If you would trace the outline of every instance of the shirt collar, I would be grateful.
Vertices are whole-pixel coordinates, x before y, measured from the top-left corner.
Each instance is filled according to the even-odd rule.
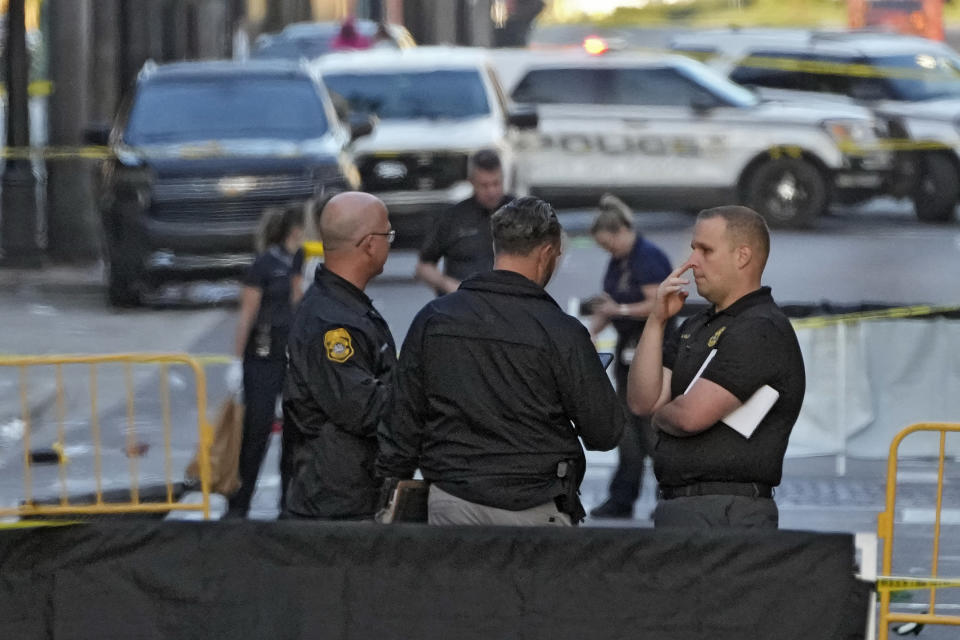
[[[556,303],[546,290],[526,277],[516,272],[507,270],[494,270],[488,272],[476,274],[465,279],[461,284],[461,289],[489,291],[507,294],[542,298]]]
[[[504,195],[500,202],[492,209],[487,209],[480,205],[474,194],[470,198],[473,207],[483,215],[487,217],[491,216],[496,211],[506,204],[512,201],[512,197],[508,195]]]
[[[730,306],[719,312],[715,311],[715,305],[708,311],[708,316],[712,318],[722,314],[730,315],[735,317],[744,311],[760,304],[773,302],[771,287],[763,286],[758,289],[741,297]]]
[[[317,266],[315,273],[315,282],[320,285],[335,289],[343,293],[351,299],[361,304],[365,307],[372,307],[372,301],[364,292],[353,284],[327,268],[322,264]]]

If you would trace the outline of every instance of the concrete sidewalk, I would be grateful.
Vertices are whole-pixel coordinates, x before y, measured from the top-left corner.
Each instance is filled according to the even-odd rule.
[[[16,463],[24,426],[23,375],[26,380],[26,413],[31,421],[32,447],[46,447],[56,440],[56,369],[50,366],[25,368],[2,366],[4,357],[17,356],[66,354],[112,354],[136,352],[180,353],[193,351],[198,342],[235,314],[234,309],[177,300],[175,296],[149,307],[117,311],[108,306],[102,282],[102,266],[96,264],[82,267],[52,265],[42,269],[0,269],[0,436],[0,468]],[[90,419],[90,370],[81,364],[63,368],[67,430],[84,428]],[[123,366],[103,365],[97,369],[97,414],[106,415],[123,405],[127,391]],[[158,372],[153,367],[139,366],[133,369],[134,388],[138,389]],[[236,285],[217,285],[224,299],[236,294]]]
[[[50,300],[74,299],[79,296],[98,295],[102,290],[102,265],[95,264],[82,267],[70,266],[50,266],[39,269],[20,269],[0,268],[0,324],[3,328],[0,338],[0,357],[57,353],[59,344],[67,348],[67,343],[59,340],[70,333],[66,326],[69,321],[60,304],[50,304]],[[9,423],[23,412],[18,376],[0,374],[0,438],[7,432],[14,433],[17,427]],[[51,380],[35,380],[28,385],[27,401],[30,415],[37,415],[55,401],[55,383]]]
[[[82,266],[70,265],[48,265],[38,269],[0,268],[0,296],[32,291],[51,293],[75,292],[79,289],[89,291],[102,289],[103,265],[98,262]]]

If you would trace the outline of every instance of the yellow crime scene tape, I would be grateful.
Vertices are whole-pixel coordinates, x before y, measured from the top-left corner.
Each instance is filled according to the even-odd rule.
[[[117,155],[115,150],[110,147],[97,145],[75,146],[26,146],[16,147],[4,146],[0,147],[0,159],[23,160],[49,160],[53,161],[77,159],[90,160],[106,160]],[[866,143],[843,140],[836,141],[841,151],[849,155],[864,155],[880,151],[946,151],[955,148],[947,144],[932,140],[914,140],[907,138],[880,138]],[[151,150],[150,158],[209,159],[231,157],[232,153],[212,148],[205,150],[182,150],[165,153]],[[767,150],[771,157],[787,156],[798,157],[803,152],[800,147],[775,146]],[[296,157],[296,152],[275,154],[276,157]],[[131,149],[130,153],[137,154],[135,150]]]
[[[804,60],[767,56],[748,55],[737,62],[738,66],[759,69],[800,72],[825,75],[841,75],[862,78],[879,78],[955,82],[960,82],[960,71],[948,68],[905,68],[877,67],[866,64]],[[110,147],[92,146],[75,146],[71,147],[3,147],[0,156],[7,159],[26,159],[41,158],[54,160],[75,158],[92,159],[105,159],[114,154]],[[950,146],[936,141],[903,139],[884,139],[865,145],[844,141],[840,146],[844,151],[855,155],[875,151],[934,151],[950,149]],[[683,55],[704,62],[717,54],[682,49],[668,50],[646,47],[637,47],[630,50]],[[179,157],[219,157],[223,155],[215,145],[203,145],[192,149],[185,148],[170,155]],[[48,79],[30,82],[28,91],[31,96],[49,96],[52,92],[52,84]],[[0,83],[0,95],[5,95],[7,89]]]
[[[0,522],[0,530],[27,529],[72,526],[86,523],[84,521],[68,520],[22,520],[11,522]]]
[[[900,307],[873,311],[859,312],[829,316],[818,316],[790,320],[795,329],[822,328],[839,324],[873,320],[914,318],[943,313],[960,312],[960,306],[939,306],[917,305],[906,307]],[[207,366],[229,365],[237,359],[233,356],[228,354],[196,354],[191,357],[201,364]],[[596,345],[599,350],[609,350],[614,348],[616,340],[599,340]],[[25,356],[14,354],[0,354],[0,365],[22,358]],[[305,243],[319,245],[322,243]]]
[[[52,94],[53,86],[52,82],[48,80],[33,80],[28,85],[28,97],[45,97]],[[0,97],[4,97],[7,95],[7,91],[5,83],[0,83]]]
[[[886,576],[879,576],[876,581],[876,587],[877,591],[886,592],[895,592],[902,591],[923,590],[933,588],[955,588],[960,587],[960,578],[909,578]]]
[[[926,316],[930,315],[960,311],[960,306],[944,306],[917,305],[913,306],[900,307],[870,311],[792,319],[791,322],[795,328],[820,328],[845,323],[858,322],[868,320],[897,319]]]
[[[946,70],[880,67],[865,64],[801,60],[775,57],[748,56],[737,62],[738,66],[760,69],[794,71],[825,75],[841,75],[864,78],[916,79],[953,82],[960,81],[960,74],[952,70]],[[682,54],[682,51],[675,51]]]
[[[26,160],[40,159],[51,160],[84,159],[103,160],[115,155],[109,147],[101,146],[34,146],[32,147],[3,147],[0,151],[0,155],[3,159]]]
[[[828,75],[841,75],[863,78],[886,78],[960,82],[960,72],[950,69],[880,68],[865,64],[801,60],[762,56],[748,56],[736,63],[740,66],[756,69],[791,71]],[[0,147],[0,157],[7,159],[39,159],[58,160],[75,158],[86,159],[107,159],[116,153],[110,148],[101,146],[79,146],[39,147]],[[841,141],[837,144],[846,154],[859,155],[880,151],[940,151],[952,149],[950,145],[935,140],[916,140],[905,138],[884,138],[864,144],[851,141]],[[230,156],[215,144],[203,144],[192,147],[183,147],[169,153],[170,157],[206,158]],[[702,61],[714,55],[698,51],[668,50],[644,47],[639,47],[632,50],[683,55]],[[31,95],[49,95],[52,87],[49,81],[37,81],[31,84]],[[776,148],[769,151],[774,156],[784,152]],[[380,153],[384,157],[390,154]],[[293,153],[280,155],[297,155]]]

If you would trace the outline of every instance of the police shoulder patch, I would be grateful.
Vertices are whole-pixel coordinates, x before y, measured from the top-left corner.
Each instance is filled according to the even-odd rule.
[[[338,328],[327,331],[324,336],[324,343],[328,359],[337,363],[343,363],[350,359],[354,353],[351,336],[345,328]]]
[[[708,347],[715,347],[719,339],[727,327],[724,326],[717,330],[708,341],[707,344]]]

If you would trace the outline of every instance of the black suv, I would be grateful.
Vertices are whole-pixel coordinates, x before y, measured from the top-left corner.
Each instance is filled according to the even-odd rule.
[[[369,122],[350,128],[338,119],[329,96],[318,77],[300,64],[275,62],[194,62],[158,66],[149,62],[141,72],[134,93],[111,131],[91,132],[90,139],[106,138],[114,153],[101,167],[100,188],[109,302],[119,306],[137,305],[144,290],[165,281],[225,277],[240,274],[252,261],[254,234],[264,208],[325,197],[358,186],[359,177],[350,152],[352,140],[371,131]]]

